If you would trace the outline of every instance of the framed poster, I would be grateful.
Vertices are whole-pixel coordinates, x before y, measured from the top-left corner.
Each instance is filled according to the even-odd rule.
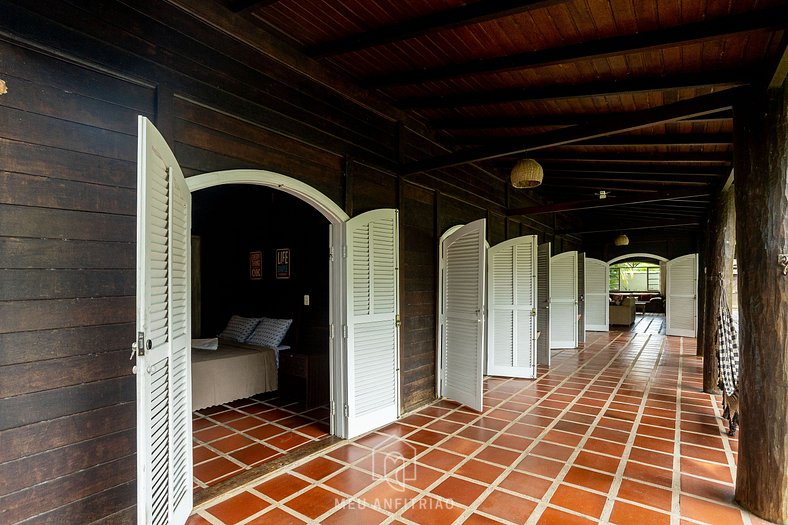
[[[262,280],[262,251],[253,251],[249,253],[249,276],[250,280]]]
[[[290,257],[290,248],[281,248],[276,250],[276,261],[275,265],[276,271],[276,279],[290,279],[290,266],[291,262]]]

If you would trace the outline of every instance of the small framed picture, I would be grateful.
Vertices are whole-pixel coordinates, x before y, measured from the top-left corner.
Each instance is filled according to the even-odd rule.
[[[262,251],[253,251],[249,253],[249,276],[250,280],[262,280]]]
[[[291,253],[289,248],[276,249],[276,260],[275,264],[276,274],[276,279],[289,279],[291,270]]]

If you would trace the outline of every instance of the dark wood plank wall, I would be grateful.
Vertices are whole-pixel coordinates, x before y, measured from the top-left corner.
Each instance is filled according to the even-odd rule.
[[[401,224],[402,384],[404,411],[434,399],[435,324],[438,238],[448,227],[487,217],[490,243],[532,232],[553,239],[550,224],[505,217],[506,183],[471,166],[399,180],[389,169],[396,163],[446,151],[432,140],[362,107],[221,33],[205,30],[201,23],[163,2],[144,0],[131,7],[108,0],[48,3],[0,1],[0,74],[10,90],[0,101],[0,349],[0,522],[88,523],[97,520],[120,522],[133,520],[135,499],[135,390],[128,354],[134,333],[136,114],[154,117],[189,175],[222,169],[253,168],[272,170],[307,182],[355,214],[379,207],[399,207]],[[514,195],[511,205],[528,206],[528,197]]]
[[[153,115],[154,89],[0,41],[0,76],[8,85],[8,93],[0,98],[0,293],[0,505],[0,522],[88,522],[128,508],[135,495],[135,390],[128,350],[134,334],[136,173],[136,113]]]

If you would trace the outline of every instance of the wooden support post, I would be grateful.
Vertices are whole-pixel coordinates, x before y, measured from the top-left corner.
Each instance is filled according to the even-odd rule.
[[[735,498],[745,508],[767,520],[779,523],[788,523],[788,393],[788,276],[779,261],[780,254],[788,253],[788,82],[781,87],[744,98],[735,107],[735,178],[740,334],[740,410],[741,428]]]
[[[727,283],[733,279],[733,265],[735,241],[735,219],[734,188],[730,187],[719,195],[714,201],[707,226],[705,248],[705,272],[703,332],[702,346],[703,364],[703,392],[715,394],[720,392],[718,387],[719,375],[719,368],[716,356],[716,341],[717,317],[723,293],[726,293]],[[726,295],[727,303],[731,305],[732,297]]]

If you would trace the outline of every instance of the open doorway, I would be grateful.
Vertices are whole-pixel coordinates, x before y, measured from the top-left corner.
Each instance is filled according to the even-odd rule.
[[[329,283],[330,223],[320,212],[298,198],[270,187],[232,183],[194,192],[192,199],[192,337],[209,341],[220,336],[218,350],[195,348],[192,352],[193,395],[194,493],[291,453],[298,448],[330,436],[329,407],[330,288]],[[256,324],[245,337],[227,327],[233,317],[260,321],[247,321],[244,331]],[[267,321],[277,321],[282,341],[269,341]]]
[[[666,329],[667,286],[666,271],[667,260],[652,254],[634,253],[609,260],[609,316],[611,329],[633,331],[639,333],[655,333],[664,334]]]

